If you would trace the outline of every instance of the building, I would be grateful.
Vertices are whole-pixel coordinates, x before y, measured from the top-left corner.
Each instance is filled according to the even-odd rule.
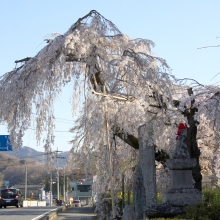
[[[84,205],[91,205],[93,202],[92,193],[92,189],[93,179],[91,178],[87,178],[83,179],[80,179],[76,181],[72,182],[70,182],[70,185],[72,190],[70,194],[71,198],[72,196],[74,200],[80,200],[83,206]]]

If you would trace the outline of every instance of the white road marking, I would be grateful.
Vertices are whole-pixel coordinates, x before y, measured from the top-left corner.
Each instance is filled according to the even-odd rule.
[[[32,220],[36,220],[42,217],[43,217],[53,211],[57,210],[58,208],[54,209],[53,209],[43,214],[32,219]]]

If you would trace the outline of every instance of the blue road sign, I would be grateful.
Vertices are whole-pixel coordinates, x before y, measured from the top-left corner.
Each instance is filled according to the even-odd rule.
[[[9,187],[9,181],[5,181],[5,187]]]
[[[12,151],[12,145],[10,143],[10,136],[8,135],[0,135],[0,151]]]

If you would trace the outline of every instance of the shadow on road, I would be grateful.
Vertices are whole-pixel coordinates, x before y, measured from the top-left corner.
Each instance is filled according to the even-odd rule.
[[[60,213],[58,215],[57,220],[68,220],[72,219],[81,220],[96,220],[96,213],[94,213],[94,207],[88,206],[84,207],[76,207],[68,209],[66,212]]]

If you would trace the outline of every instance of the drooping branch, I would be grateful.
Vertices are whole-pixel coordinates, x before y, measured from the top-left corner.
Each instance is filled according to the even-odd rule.
[[[213,47],[220,47],[220,45],[214,45],[210,46],[206,46],[198,48],[196,49],[201,49]]]
[[[93,94],[104,97],[109,97],[119,101],[133,101],[134,97],[122,97],[118,95],[116,96],[111,95],[108,90],[108,92],[107,93],[97,92],[98,89],[102,91],[102,89],[105,85],[104,79],[103,81],[102,79],[101,72],[98,67],[98,64],[95,64],[95,68],[95,69],[99,71],[97,72],[95,74],[88,76],[90,77],[90,81],[93,88],[94,89]],[[112,128],[113,132],[114,130],[114,135],[118,137],[133,148],[137,150],[139,149],[139,143],[138,138],[131,134],[126,133],[122,130],[124,129],[116,128]],[[155,153],[155,158],[156,160],[164,165],[165,161],[169,158],[169,156],[164,150],[160,150],[156,152]],[[153,94],[152,98],[159,104],[154,107],[161,108],[166,107],[166,105],[163,101],[163,97],[156,92],[153,92]],[[88,66],[88,75],[90,72],[90,68],[94,68],[94,67]]]

